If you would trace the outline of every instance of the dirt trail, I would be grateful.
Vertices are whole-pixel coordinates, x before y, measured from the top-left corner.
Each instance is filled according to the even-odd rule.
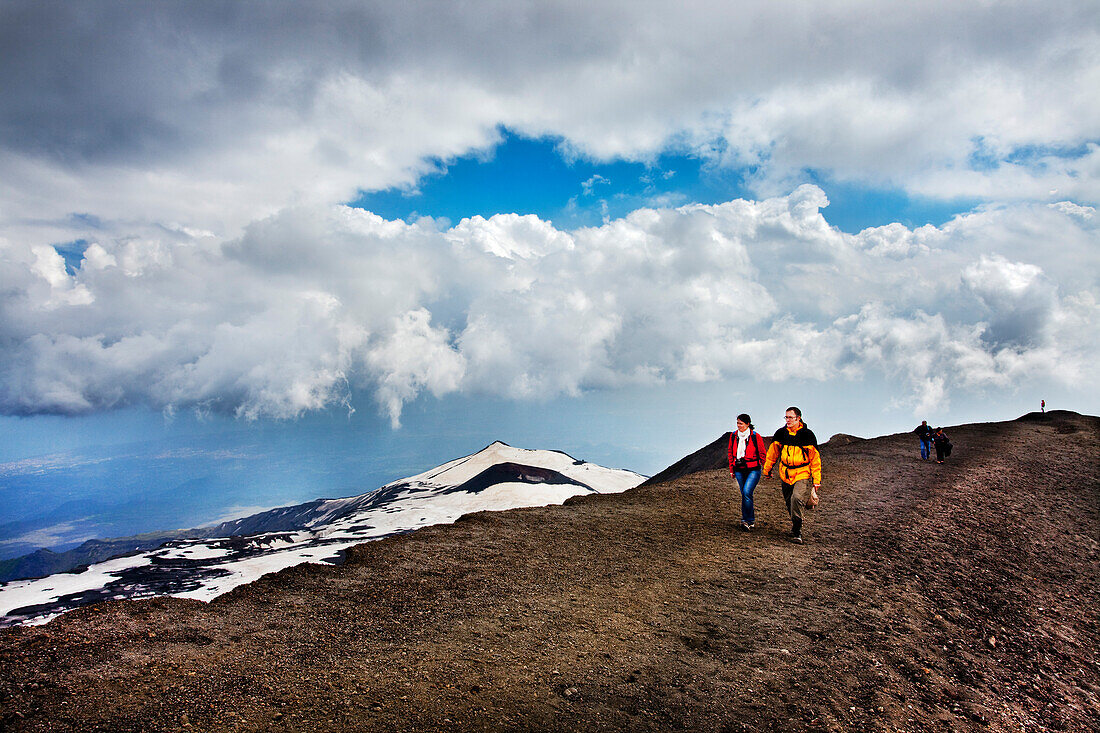
[[[790,545],[776,481],[765,480],[757,490],[758,526],[752,534],[738,531],[739,497],[727,472],[705,471],[623,494],[588,497],[554,507],[481,515],[356,548],[342,567],[305,566],[264,578],[208,605],[175,600],[112,603],[75,611],[44,627],[0,632],[0,728],[15,731],[308,731],[590,729],[595,730],[1100,730],[1100,623],[1100,419],[1059,413],[1015,422],[963,426],[950,430],[957,452],[946,466],[919,460],[914,436],[901,435],[826,447],[822,507],[806,521],[806,546]]]

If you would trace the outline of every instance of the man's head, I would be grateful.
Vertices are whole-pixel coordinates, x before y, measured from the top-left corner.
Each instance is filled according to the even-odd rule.
[[[787,428],[795,428],[801,425],[802,411],[797,407],[792,407],[787,408],[785,412],[785,423]]]

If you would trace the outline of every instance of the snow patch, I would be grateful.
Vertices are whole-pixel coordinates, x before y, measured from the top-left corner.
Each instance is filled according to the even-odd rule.
[[[498,441],[478,452],[357,496],[310,503],[279,510],[279,516],[298,523],[296,529],[200,540],[175,541],[149,552],[99,563],[78,574],[62,573],[43,578],[0,584],[0,626],[43,623],[70,609],[107,599],[140,598],[162,595],[208,601],[262,576],[304,563],[333,563],[351,546],[432,525],[452,523],[467,513],[560,504],[572,496],[587,493],[618,493],[640,484],[646,477],[631,471],[607,468],[579,460],[559,451],[516,449]],[[481,475],[475,490],[464,490],[463,485]],[[262,515],[254,515],[234,522],[239,527]],[[520,479],[493,482],[495,476]]]

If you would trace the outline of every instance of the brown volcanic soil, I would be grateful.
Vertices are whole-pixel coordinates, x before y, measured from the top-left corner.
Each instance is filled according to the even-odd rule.
[[[304,566],[267,577],[208,604],[175,600],[110,603],[73,612],[46,626],[0,631],[0,728],[10,731],[312,731],[586,729],[1010,731],[1100,729],[1100,571],[1100,420],[1066,412],[1007,423],[969,425],[951,429],[957,452],[945,466],[919,461],[915,437],[907,434],[826,446],[822,507],[806,522],[807,546],[789,545],[776,481],[766,479],[757,490],[760,520],[754,533],[738,532],[738,494],[727,472],[710,469],[620,495],[596,496],[557,507],[487,514],[356,548],[343,567]]]

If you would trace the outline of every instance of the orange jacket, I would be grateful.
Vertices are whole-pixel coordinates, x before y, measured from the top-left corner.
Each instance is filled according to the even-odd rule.
[[[777,430],[767,453],[762,472],[767,476],[778,462],[780,480],[790,485],[801,479],[811,479],[814,485],[820,484],[822,472],[820,454],[818,450],[816,436],[801,422],[799,428],[791,431],[784,427]]]

